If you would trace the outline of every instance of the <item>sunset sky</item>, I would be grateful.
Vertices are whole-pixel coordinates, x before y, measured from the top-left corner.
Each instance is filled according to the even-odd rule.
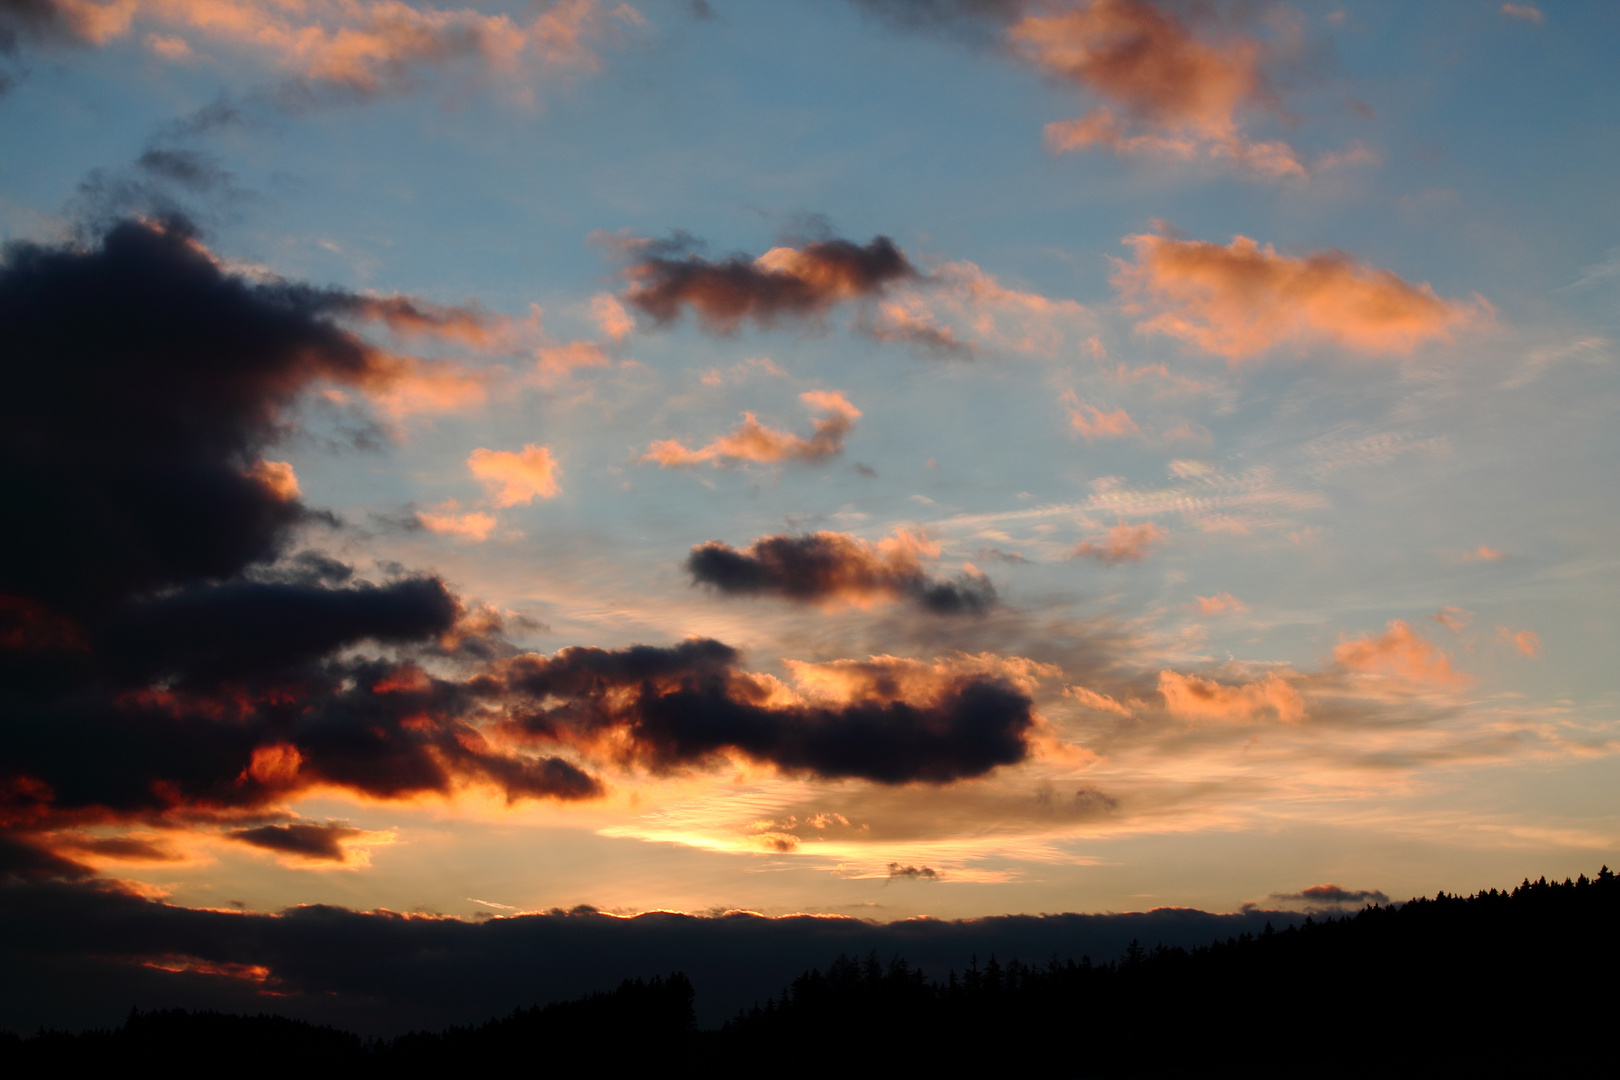
[[[1608,2],[1270,3],[1121,0],[476,0],[0,0],[1,488],[9,512],[0,549],[0,854],[16,881],[58,880],[187,907],[272,912],[310,903],[480,919],[557,908],[943,917],[1345,903],[1575,874],[1619,859],[1620,347],[1620,6]]]

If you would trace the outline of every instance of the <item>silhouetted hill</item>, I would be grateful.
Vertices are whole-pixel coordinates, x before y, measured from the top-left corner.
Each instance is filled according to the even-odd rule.
[[[901,957],[840,958],[795,980],[778,997],[746,1011],[717,1031],[696,1030],[693,986],[683,975],[624,982],[617,990],[513,1013],[485,1024],[364,1042],[358,1036],[285,1018],[182,1011],[135,1013],[117,1031],[8,1037],[0,1048],[0,1064],[37,1070],[76,1065],[245,1066],[246,1070],[339,1069],[350,1075],[396,1075],[463,1067],[555,1071],[803,1075],[845,1072],[1033,1070],[1057,1076],[1538,1076],[1612,1072],[1620,886],[1606,867],[1595,880],[1525,882],[1513,890],[1415,900],[1184,949],[1134,942],[1118,959],[973,957],[963,969],[933,980]]]

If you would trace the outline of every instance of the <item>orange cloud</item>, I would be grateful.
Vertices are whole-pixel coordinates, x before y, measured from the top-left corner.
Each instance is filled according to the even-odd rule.
[[[894,286],[886,298],[854,323],[856,329],[880,340],[905,342],[942,355],[970,356],[986,349],[1050,356],[1058,353],[1073,339],[1092,333],[1093,314],[1077,301],[1053,298],[1008,288],[971,261],[960,260],[933,267],[926,281],[916,286]]]
[[[1473,613],[1465,609],[1452,605],[1447,605],[1430,618],[1455,633],[1459,633],[1466,628]]]
[[[483,14],[467,7],[454,10],[415,6],[396,0],[301,0],[295,4],[271,0],[120,0],[100,5],[81,0],[53,0],[73,34],[86,44],[103,45],[127,33],[135,22],[160,26],[186,37],[163,36],[157,54],[166,58],[189,59],[201,41],[253,51],[295,76],[369,95],[409,87],[413,70],[470,60],[502,73],[516,74],[528,65],[594,71],[601,65],[593,43],[611,35],[617,26],[639,26],[646,20],[624,2],[607,11],[597,0],[558,0],[524,24],[505,14]]]
[[[416,519],[422,527],[436,534],[454,536],[479,542],[485,541],[497,526],[497,521],[493,515],[482,511],[460,512],[458,503],[453,499],[430,510],[417,512]]]
[[[482,448],[475,449],[467,461],[469,468],[488,488],[495,505],[502,508],[529,504],[535,497],[550,499],[559,493],[557,478],[559,469],[548,447],[527,443],[520,452],[498,451]]]
[[[1100,438],[1121,438],[1139,434],[1139,428],[1123,408],[1107,413],[1097,407],[1081,401],[1071,390],[1061,399],[1069,405],[1070,426],[1085,439],[1088,444]]]
[[[634,321],[620,301],[611,294],[603,293],[593,297],[590,306],[591,314],[603,334],[613,342],[622,342],[634,330]]]
[[[676,439],[652,442],[641,460],[665,467],[692,466],[706,463],[721,467],[734,463],[774,463],[788,461],[812,462],[824,460],[842,453],[845,437],[862,413],[836,391],[809,391],[799,396],[811,409],[827,414],[814,420],[812,436],[808,439],[759,424],[753,413],[744,413],[744,422],[731,432],[706,446],[691,451]]]
[[[1102,544],[1096,544],[1088,541],[1081,544],[1073,551],[1073,557],[1091,557],[1109,565],[1130,561],[1139,561],[1145,558],[1149,548],[1162,540],[1167,534],[1163,529],[1150,522],[1134,526],[1121,522],[1110,530]]]
[[[1513,631],[1505,626],[1498,626],[1497,631],[1498,640],[1504,643],[1512,645],[1526,657],[1535,658],[1539,656],[1542,650],[1541,640],[1535,632],[1528,630]]]
[[[262,460],[258,460],[248,471],[248,475],[257,480],[283,501],[292,501],[301,497],[301,492],[295,472],[291,463]]]
[[[1342,667],[1353,672],[1394,676],[1413,682],[1443,687],[1458,687],[1468,683],[1468,677],[1452,669],[1449,655],[1415,633],[1404,620],[1389,621],[1385,633],[1375,638],[1365,636],[1352,640],[1342,640],[1333,650],[1333,659]]]
[[[1100,146],[1121,155],[1151,154],[1193,160],[1225,160],[1270,179],[1309,175],[1293,148],[1283,141],[1256,142],[1242,135],[1236,115],[1244,107],[1281,112],[1259,68],[1265,50],[1257,39],[1236,35],[1223,42],[1201,40],[1175,15],[1143,0],[1095,0],[1082,6],[1025,16],[1008,31],[1013,47],[1038,68],[1077,83],[1115,107],[1099,106],[1080,118],[1047,125],[1047,146],[1060,153]]]
[[[1294,723],[1305,719],[1305,702],[1298,690],[1283,677],[1273,671],[1260,681],[1232,686],[1164,669],[1160,672],[1159,689],[1171,714],[1184,719],[1247,722],[1258,719],[1265,712],[1272,712],[1280,722]]]
[[[351,301],[353,313],[360,317],[383,322],[394,334],[404,337],[428,336],[456,340],[477,347],[488,345],[494,337],[496,327],[505,321],[473,306],[436,305],[406,296],[396,294],[388,297],[360,296]]]
[[[1204,615],[1215,616],[1231,613],[1246,611],[1248,606],[1229,593],[1222,593],[1209,597],[1195,596],[1194,603],[1187,605],[1190,609],[1195,610]]]
[[[1112,697],[1077,685],[1064,686],[1063,694],[1094,710],[1112,713],[1128,718],[1133,715],[1130,709]]]
[[[431,361],[378,351],[374,355],[373,369],[364,386],[367,396],[378,410],[396,422],[412,415],[465,411],[482,405],[486,401],[491,374],[453,361]]]
[[[1501,13],[1505,16],[1531,22],[1537,25],[1542,25],[1545,20],[1544,13],[1538,8],[1533,5],[1512,3],[1504,3],[1501,7]]]
[[[536,351],[539,380],[542,384],[550,384],[567,377],[575,370],[608,366],[611,362],[599,344],[590,342],[577,341],[561,346],[542,346]]]
[[[1475,549],[1463,553],[1462,561],[1497,561],[1506,558],[1506,553],[1482,544]]]
[[[1145,233],[1124,238],[1137,257],[1134,264],[1121,263],[1113,279],[1130,313],[1157,312],[1136,325],[1139,331],[1166,334],[1234,363],[1285,344],[1301,349],[1332,343],[1364,354],[1403,354],[1428,341],[1448,341],[1456,330],[1487,317],[1493,309],[1481,297],[1467,305],[1441,299],[1428,284],[1412,285],[1389,271],[1360,264],[1342,252],[1326,251],[1299,258],[1278,254],[1273,247],[1239,235],[1227,246]]]

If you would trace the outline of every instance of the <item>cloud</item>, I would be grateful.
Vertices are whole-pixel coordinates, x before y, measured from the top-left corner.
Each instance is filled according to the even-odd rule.
[[[1056,7],[1027,14],[1008,30],[1008,41],[1018,54],[1041,70],[1076,83],[1105,102],[1080,118],[1046,125],[1046,144],[1057,153],[1102,146],[1120,155],[1147,154],[1193,160],[1222,160],[1265,178],[1305,178],[1309,173],[1292,147],[1282,141],[1254,141],[1243,134],[1237,114],[1244,109],[1283,114],[1260,68],[1267,50],[1256,38],[1230,33],[1222,40],[1201,38],[1171,10],[1140,0],[1093,0],[1088,4]]]
[[[462,511],[457,500],[450,500],[433,508],[415,512],[414,521],[427,531],[440,535],[458,537],[475,542],[482,542],[492,535],[499,523],[495,516],[485,511],[475,510]]]
[[[1353,890],[1330,883],[1305,888],[1301,892],[1292,894],[1271,893],[1269,899],[1274,902],[1305,905],[1307,909],[1334,909],[1345,906],[1364,906],[1368,904],[1389,904],[1389,897],[1380,890]]]
[[[1454,633],[1459,633],[1468,626],[1474,612],[1452,605],[1447,605],[1430,618],[1438,622]]]
[[[90,249],[13,245],[0,266],[0,324],[6,336],[9,389],[0,405],[0,490],[17,521],[0,535],[0,593],[32,600],[65,615],[100,610],[134,593],[206,578],[223,578],[280,553],[295,528],[319,518],[302,503],[291,467],[264,457],[265,448],[290,429],[295,406],[318,384],[348,386],[385,397],[415,376],[399,360],[337,324],[336,318],[369,313],[371,299],[277,280],[255,281],[224,271],[183,220],[117,223]]]
[[[1342,252],[1326,251],[1302,257],[1287,256],[1240,235],[1226,246],[1145,233],[1124,239],[1134,250],[1136,263],[1119,263],[1113,281],[1128,312],[1149,315],[1136,326],[1142,332],[1170,335],[1208,354],[1224,357],[1234,364],[1284,345],[1300,350],[1330,345],[1366,355],[1406,354],[1421,344],[1449,342],[1456,331],[1487,319],[1493,309],[1479,296],[1469,305],[1441,299],[1428,284],[1411,285],[1390,271],[1361,264]]]
[[[767,328],[783,318],[814,318],[841,302],[877,296],[891,283],[918,277],[918,272],[889,237],[879,236],[863,246],[839,238],[808,243],[801,248],[779,246],[752,260],[744,254],[713,262],[694,254],[664,254],[661,246],[643,241],[628,248],[644,258],[623,271],[631,284],[624,300],[662,325],[673,322],[690,307],[705,328],[717,333],[732,333],[746,320]]]
[[[587,748],[596,747],[659,773],[703,765],[731,752],[771,766],[786,774],[872,781],[879,784],[947,784],[1025,760],[1035,720],[1032,701],[1015,679],[981,664],[925,664],[888,658],[821,665],[789,664],[805,692],[797,693],[773,678],[739,671],[737,651],[712,639],[692,639],[673,647],[636,646],[622,651],[571,647],[550,657],[522,656],[501,663],[485,692],[499,690],[513,717],[504,727],[510,737]]]
[[[1194,601],[1188,605],[1188,608],[1206,616],[1216,616],[1248,610],[1247,605],[1229,593],[1221,593],[1209,597],[1195,596]]]
[[[1009,288],[971,261],[959,260],[932,266],[928,275],[893,287],[870,309],[860,314],[853,324],[857,331],[881,341],[907,343],[920,351],[947,358],[968,359],[990,350],[1047,356],[1057,356],[1075,338],[1092,332],[1093,314],[1077,301],[1053,298]]]
[[[844,534],[826,531],[796,536],[780,535],[759,538],[741,552],[717,540],[693,548],[685,566],[695,580],[728,595],[776,595],[803,602],[838,602],[863,607],[904,598],[935,614],[980,614],[995,602],[995,590],[986,576],[970,571],[949,582],[933,578],[923,569],[922,557],[937,557],[940,549],[919,536],[902,531],[875,544]]]
[[[888,876],[889,880],[899,879],[903,880],[936,881],[942,876],[932,868],[927,866],[919,867],[901,864],[897,862],[891,862],[888,866]]]
[[[1159,690],[1164,699],[1166,708],[1172,715],[1183,719],[1231,722],[1252,722],[1269,711],[1282,723],[1297,723],[1305,718],[1305,702],[1298,690],[1283,676],[1272,672],[1259,681],[1237,685],[1228,685],[1202,678],[1165,670],[1159,674]]]
[[[1133,715],[1132,710],[1109,695],[1100,693],[1081,686],[1064,686],[1063,693],[1091,709],[1098,711],[1111,713],[1129,718]]]
[[[1530,22],[1538,26],[1543,24],[1545,20],[1545,15],[1539,8],[1529,4],[1505,3],[1499,9],[1504,16]]]
[[[813,433],[809,439],[760,425],[753,413],[744,413],[744,422],[730,433],[705,446],[690,451],[678,439],[660,440],[652,442],[640,460],[666,467],[686,467],[704,464],[724,467],[737,463],[817,462],[842,454],[845,437],[862,414],[837,391],[809,391],[799,396],[811,409],[826,414],[813,420]]]
[[[614,342],[622,342],[634,330],[634,321],[617,297],[607,293],[602,293],[592,298],[590,305],[591,315],[605,337]]]
[[[1388,622],[1385,632],[1377,637],[1364,636],[1351,640],[1342,640],[1333,650],[1333,661],[1348,671],[1394,677],[1410,682],[1440,687],[1459,687],[1469,682],[1468,678],[1452,669],[1449,655],[1415,633],[1406,621],[1396,619]]]
[[[1082,401],[1071,391],[1065,393],[1062,399],[1068,407],[1070,425],[1089,444],[1098,439],[1129,437],[1140,433],[1140,429],[1123,408],[1107,413],[1098,407]]]
[[[1140,561],[1146,557],[1149,549],[1163,540],[1166,535],[1165,530],[1150,522],[1134,525],[1121,522],[1109,530],[1102,544],[1087,541],[1075,547],[1072,557],[1084,557],[1093,558],[1108,565],[1116,565],[1123,562]]]
[[[1490,562],[1499,561],[1506,558],[1506,553],[1483,544],[1480,544],[1477,548],[1463,552],[1460,559],[1465,562],[1482,561]]]
[[[1497,635],[1499,641],[1513,646],[1526,657],[1535,658],[1541,654],[1542,648],[1541,640],[1535,632],[1527,629],[1515,631],[1505,626],[1498,626]]]
[[[280,854],[290,855],[303,860],[343,863],[347,861],[348,851],[343,842],[362,836],[364,830],[333,824],[322,825],[303,823],[269,825],[233,831],[226,834],[232,840]]]
[[[388,798],[449,793],[472,782],[492,785],[512,798],[582,799],[600,793],[600,783],[561,758],[511,755],[483,740],[469,720],[461,684],[425,675],[416,660],[501,652],[499,621],[473,628],[462,603],[433,575],[404,575],[373,584],[330,557],[289,551],[300,529],[337,525],[332,516],[306,506],[295,471],[266,452],[294,429],[299,401],[323,384],[387,390],[398,376],[393,358],[339,324],[339,318],[406,319],[405,305],[276,279],[251,279],[225,271],[182,221],[120,223],[88,247],[12,246],[0,268],[0,320],[7,394],[0,398],[0,495],[15,516],[0,537],[0,680],[7,688],[9,722],[0,734],[0,782],[12,795],[6,819],[11,828],[39,829],[52,822],[152,820],[255,812],[315,786]]]
[[[85,0],[26,0],[7,4],[0,27],[15,37],[101,46],[127,35],[137,25],[164,28],[153,50],[161,57],[185,61],[209,46],[246,51],[305,84],[301,93],[290,87],[283,92],[293,102],[323,89],[361,98],[410,90],[419,71],[466,62],[510,78],[566,70],[593,72],[601,66],[594,44],[613,36],[617,28],[642,25],[645,19],[623,2],[610,10],[595,0],[555,0],[524,23],[508,15],[414,5],[396,0],[312,0],[292,6],[268,0],[119,0],[101,4]]]
[[[520,452],[498,451],[483,448],[475,449],[466,461],[473,474],[485,484],[495,505],[500,508],[530,504],[535,497],[546,499],[555,497],[560,491],[557,481],[559,470],[549,448],[527,443]]]

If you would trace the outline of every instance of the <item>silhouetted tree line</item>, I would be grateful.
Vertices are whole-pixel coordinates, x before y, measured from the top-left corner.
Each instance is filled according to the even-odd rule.
[[[1620,885],[1606,866],[1595,879],[1525,882],[1513,890],[1423,899],[1236,937],[1191,950],[1134,942],[1119,959],[973,960],[966,969],[933,979],[901,958],[839,956],[827,969],[806,971],[778,996],[742,1013],[718,1031],[699,1032],[694,1019],[692,985],[682,976],[624,983],[617,991],[532,1009],[478,1026],[366,1042],[351,1034],[279,1018],[179,1012],[134,1014],[118,1031],[11,1038],[0,1059],[42,1065],[75,1061],[340,1065],[350,1072],[392,1074],[459,1066],[519,1067],[527,1074],[564,1070],[612,1075],[633,1071],[787,1075],[1016,1069],[1058,1076],[1485,1076],[1614,1075]]]

